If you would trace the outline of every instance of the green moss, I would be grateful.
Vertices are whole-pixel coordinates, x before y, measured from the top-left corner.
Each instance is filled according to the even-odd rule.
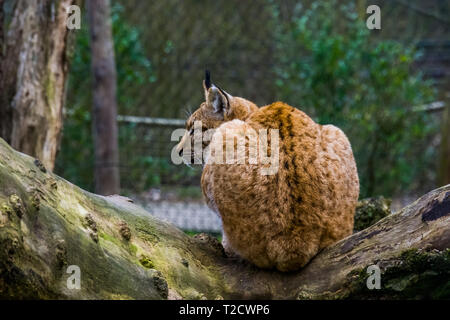
[[[354,230],[355,232],[363,230],[374,224],[391,213],[390,206],[392,201],[381,196],[381,197],[364,199],[358,202],[355,213]]]
[[[139,233],[139,238],[140,238],[150,243],[157,243],[160,241],[160,237],[157,234],[145,229],[136,228],[136,229]]]
[[[140,264],[146,268],[150,269],[154,267],[154,265],[151,259],[147,256],[146,255],[142,255],[139,260]]]
[[[13,210],[10,206],[6,204],[2,204],[1,206],[0,204],[0,211],[4,214],[9,217],[13,212]]]
[[[130,244],[129,247],[130,250],[133,255],[136,255],[138,249],[136,245],[132,244]]]
[[[387,270],[386,275],[395,275],[403,273],[425,273],[429,271],[438,275],[443,275],[450,276],[450,248],[443,251],[434,250],[430,252],[422,251],[415,249],[409,249],[411,250],[404,251],[400,257],[401,263]]]
[[[106,241],[112,242],[113,243],[119,246],[123,245],[122,244],[121,241],[114,237],[106,233],[102,232],[100,232],[99,235],[99,237]]]
[[[353,298],[384,299],[450,299],[450,248],[443,251],[423,251],[415,249],[411,249],[403,252],[398,258],[387,261],[381,261],[378,265],[382,265],[381,282],[381,289],[377,289],[369,290],[365,284],[369,275],[366,273],[367,268],[353,270],[348,276],[355,278],[351,283],[351,292],[348,297]]]
[[[108,297],[112,300],[134,300],[133,298],[127,295],[119,294],[112,294]]]
[[[54,85],[55,85],[55,81],[52,73],[50,73],[50,75],[46,78],[45,87],[47,101],[50,103],[52,103],[54,99],[55,90]]]
[[[39,193],[36,191],[34,191],[32,196],[31,201],[33,208],[37,211],[39,211],[40,207],[40,201],[41,201]]]
[[[13,210],[17,215],[18,217],[22,217],[24,213],[25,209],[21,199],[20,198],[20,197],[15,194],[12,194],[9,199],[11,206]]]

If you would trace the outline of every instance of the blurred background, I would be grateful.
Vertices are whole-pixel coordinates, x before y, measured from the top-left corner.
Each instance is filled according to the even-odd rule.
[[[429,190],[450,182],[449,120],[450,82],[450,0],[333,1],[217,0],[164,0],[158,1],[114,0],[109,3],[117,80],[117,120],[119,162],[115,164],[120,173],[120,192],[148,208],[150,213],[174,223],[187,231],[220,232],[220,221],[203,203],[200,187],[201,169],[171,164],[170,155],[175,142],[170,141],[172,130],[183,127],[188,113],[196,109],[204,99],[201,85],[205,68],[211,70],[213,80],[232,95],[244,97],[262,106],[281,100],[304,111],[320,124],[332,123],[343,129],[351,142],[357,163],[361,186],[360,198],[383,196],[393,199],[393,210],[398,209]],[[54,171],[84,189],[95,191],[95,159],[92,117],[92,88],[90,34],[82,2],[81,30],[76,30],[70,60],[62,137]],[[369,30],[366,26],[366,7],[376,3],[381,9],[381,30]]]

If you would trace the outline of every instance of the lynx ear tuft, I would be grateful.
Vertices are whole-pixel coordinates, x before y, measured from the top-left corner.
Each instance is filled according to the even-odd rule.
[[[212,109],[214,113],[220,114],[222,117],[224,113],[229,111],[230,105],[229,99],[232,97],[223,90],[211,82],[211,76],[209,70],[205,70],[205,78],[203,81],[203,85],[205,97],[206,104]]]
[[[205,70],[205,85],[206,89],[208,89],[212,86],[210,72],[209,70]]]

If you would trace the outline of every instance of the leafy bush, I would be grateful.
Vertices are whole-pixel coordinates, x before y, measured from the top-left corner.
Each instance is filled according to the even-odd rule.
[[[342,5],[335,1],[320,2],[316,1],[306,10],[298,7],[291,20],[286,23],[280,22],[276,31],[278,42],[277,51],[278,63],[276,64],[277,84],[280,94],[279,98],[305,111],[317,121],[323,124],[332,123],[342,128],[351,141],[357,163],[361,186],[361,198],[381,194],[390,195],[418,188],[427,177],[425,173],[433,164],[434,152],[427,139],[434,129],[427,115],[422,112],[414,112],[412,107],[431,102],[435,96],[430,81],[425,81],[420,74],[412,70],[412,64],[419,55],[412,47],[406,47],[397,42],[382,40],[373,41],[375,36],[358,17],[355,8],[351,5]],[[272,4],[275,19],[280,19],[277,5]]]

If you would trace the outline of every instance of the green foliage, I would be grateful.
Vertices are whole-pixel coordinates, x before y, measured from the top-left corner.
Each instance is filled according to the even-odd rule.
[[[426,139],[435,129],[424,112],[413,112],[412,107],[433,101],[434,92],[430,83],[422,79],[421,75],[412,70],[412,65],[419,55],[410,47],[406,47],[397,42],[383,40],[373,41],[374,35],[359,18],[353,5],[342,5],[335,1],[320,2],[316,1],[306,11],[298,7],[291,20],[283,24],[276,30],[278,42],[277,53],[279,61],[276,67],[277,78],[276,82],[280,93],[279,98],[305,111],[321,124],[335,124],[345,131],[352,145],[357,163],[361,186],[361,198],[380,194],[392,195],[400,191],[404,192],[418,187],[425,175],[426,169],[432,167],[434,154]],[[272,5],[275,19],[279,19],[277,5]]]
[[[260,30],[264,35],[264,46],[273,48],[270,53],[260,50],[261,38],[250,37],[244,32],[234,37],[221,21],[229,16],[214,12],[216,28],[200,28],[200,30],[214,30],[213,41],[218,33],[234,44],[238,39],[241,46],[225,46],[222,37],[218,42],[223,60],[231,59],[227,65],[237,65],[233,57],[238,53],[252,58],[273,61],[276,78],[272,85],[262,83],[273,79],[262,72],[267,65],[257,62],[255,68],[258,85],[250,85],[251,91],[241,93],[230,85],[225,85],[231,92],[253,99],[269,92],[272,102],[272,92],[276,92],[277,98],[302,109],[320,123],[332,123],[342,128],[351,141],[358,167],[362,198],[382,194],[390,196],[429,187],[429,181],[433,180],[435,151],[428,139],[436,127],[426,113],[413,111],[411,107],[434,101],[434,93],[431,84],[411,68],[419,55],[413,49],[392,41],[380,40],[376,31],[369,31],[359,18],[354,7],[337,1],[315,2],[306,10],[299,5],[288,13],[281,14],[276,1],[266,0],[270,7],[264,6],[264,14],[272,14],[273,20],[264,22],[264,27],[242,29]],[[199,48],[203,48],[209,58],[213,48],[202,44],[204,35],[194,32],[190,38],[182,31],[195,26],[190,24],[181,29],[170,29],[166,21],[160,22],[155,18],[151,30],[166,30],[159,35],[164,39],[164,47],[140,42],[140,30],[124,21],[122,7],[116,3],[112,9],[112,17],[118,80],[119,114],[143,115],[154,109],[156,100],[167,99],[158,106],[158,116],[178,104],[171,101],[177,100],[192,106],[196,94],[202,94],[197,88],[189,90],[184,80],[180,91],[173,84],[161,85],[169,73],[178,76],[182,70],[174,70],[173,65],[181,61],[199,61]],[[94,162],[90,112],[92,87],[90,69],[89,34],[85,20],[81,30],[77,31],[76,48],[72,61],[66,107],[67,111],[61,150],[58,157],[56,171],[67,179],[84,188],[92,190]],[[168,155],[150,156],[147,147],[155,140],[146,133],[142,134],[136,125],[121,125],[119,129],[120,156],[122,165],[122,181],[136,191],[158,185],[164,180],[180,185],[185,184],[198,175],[198,171],[180,165],[174,170]],[[140,105],[149,87],[152,91],[152,97],[146,105]],[[243,54],[241,47],[255,48],[250,55]],[[171,11],[155,5],[154,9],[170,15]],[[194,71],[188,68],[184,72],[191,80]],[[161,69],[169,54],[172,60]],[[185,9],[197,10],[193,3]],[[229,11],[230,18],[236,13]],[[232,85],[238,83],[233,77]],[[195,47],[195,58],[191,51]],[[182,33],[184,37],[174,37]]]

